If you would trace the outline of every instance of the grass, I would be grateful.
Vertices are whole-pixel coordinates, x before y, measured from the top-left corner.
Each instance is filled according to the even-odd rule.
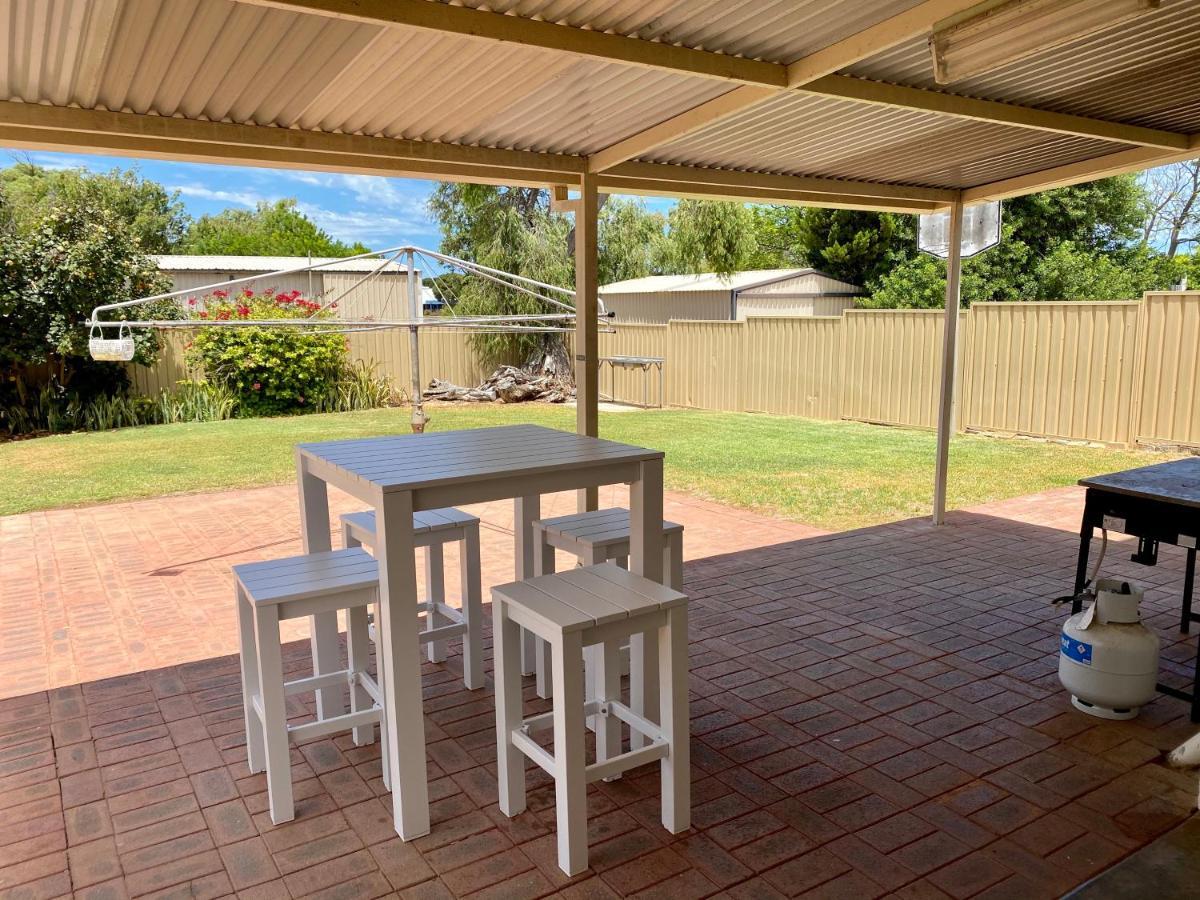
[[[928,514],[929,510],[935,435],[925,431],[759,415],[670,410],[641,413],[601,413],[602,436],[665,450],[667,488],[833,530]],[[0,515],[123,499],[281,483],[294,478],[292,446],[299,442],[408,432],[409,410],[404,408],[299,417],[166,425],[57,436],[0,444]],[[963,435],[952,442],[948,497],[951,507],[967,506],[1074,483],[1081,476],[1153,463],[1170,457],[1160,454]],[[464,405],[433,407],[431,431],[522,422],[572,430],[574,409],[543,406]]]

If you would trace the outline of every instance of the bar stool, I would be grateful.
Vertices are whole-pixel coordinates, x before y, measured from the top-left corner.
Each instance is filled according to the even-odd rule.
[[[376,561],[362,549],[346,549],[234,566],[238,615],[248,767],[252,773],[266,771],[271,819],[276,825],[295,818],[291,777],[289,737],[306,738],[351,729],[358,746],[374,741],[374,725],[384,719],[383,697],[377,681],[368,674],[369,646],[367,610],[378,598],[378,569]],[[347,613],[348,662],[346,669],[286,682],[283,674],[279,623],[284,620],[341,610]],[[346,684],[351,690],[351,712],[299,725],[287,725],[286,696]],[[384,772],[388,771],[384,738]]]
[[[687,601],[684,595],[607,562],[493,588],[494,654],[497,712],[499,807],[508,817],[526,809],[525,756],[555,778],[559,867],[569,876],[588,868],[586,785],[656,760],[660,761],[662,823],[671,834],[690,828],[690,798],[687,663]],[[621,643],[636,634],[656,636],[659,665],[658,725],[620,699],[619,651]],[[552,712],[523,718],[520,628],[527,629],[549,645],[555,688]],[[600,694],[595,699],[584,700],[583,653],[589,646],[598,648]],[[589,714],[597,718],[595,762],[588,764],[585,752],[585,717]],[[622,753],[622,725],[629,726],[631,747],[636,734],[643,738],[643,746]],[[531,736],[550,727],[553,731],[553,753]]]
[[[427,658],[433,663],[443,662],[446,657],[446,641],[463,635],[463,657],[464,685],[473,691],[484,686],[479,518],[457,509],[444,508],[418,512],[413,515],[414,546],[425,548],[426,599],[417,606],[418,615],[424,615],[425,627],[418,639],[427,646]],[[374,510],[341,515],[343,546],[376,548],[376,515]],[[446,604],[443,546],[461,541],[460,555],[461,611]]]
[[[555,571],[555,550],[561,550],[575,556],[585,566],[612,560],[627,569],[630,550],[630,512],[624,508],[609,508],[534,521],[532,526],[535,551],[535,574],[549,574]],[[663,520],[664,546],[663,570],[666,584],[676,591],[682,591],[683,571],[683,525]],[[538,696],[548,698],[552,690],[546,645],[535,641],[533,652]],[[631,662],[626,647],[623,658],[624,672],[629,673],[631,664],[635,669],[639,663],[636,659]],[[595,665],[589,657],[588,697],[593,697],[595,693],[591,671]]]

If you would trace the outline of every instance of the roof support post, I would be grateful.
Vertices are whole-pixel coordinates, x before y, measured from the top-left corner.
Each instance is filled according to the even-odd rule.
[[[960,302],[961,254],[963,211],[962,197],[951,203],[948,234],[949,242],[946,275],[945,306],[940,396],[938,415],[933,511],[933,523],[939,526],[945,523],[949,442],[955,428],[957,356],[957,343]]]
[[[576,319],[575,346],[575,375],[578,434],[598,437],[598,413],[599,397],[598,374],[598,215],[599,211],[598,176],[586,173],[581,180],[579,200],[573,205],[575,232],[575,297]],[[577,498],[579,512],[598,509],[598,488],[579,490]]]

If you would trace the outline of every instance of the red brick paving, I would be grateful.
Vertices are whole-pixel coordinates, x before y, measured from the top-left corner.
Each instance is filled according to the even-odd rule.
[[[946,530],[908,521],[842,534],[773,541],[757,549],[691,560],[684,581],[692,598],[691,663],[695,828],[670,836],[658,825],[657,772],[650,767],[589,789],[591,871],[569,880],[555,866],[553,790],[544,774],[531,770],[529,812],[509,821],[496,808],[491,690],[462,691],[458,655],[424,669],[433,832],[406,845],[393,835],[375,745],[356,749],[347,735],[317,739],[292,749],[298,820],[275,828],[266,812],[265,782],[245,769],[237,659],[222,654],[7,698],[0,709],[0,895],[21,897],[222,896],[480,897],[733,896],[1057,897],[1177,823],[1196,805],[1195,777],[1163,768],[1160,754],[1193,732],[1182,703],[1160,697],[1133,722],[1103,722],[1072,711],[1055,680],[1056,632],[1063,613],[1046,599],[1062,592],[1072,575],[1078,495],[1061,492],[1004,506],[1007,519],[976,511],[954,514]],[[140,503],[76,512],[63,549],[47,518],[20,526],[40,533],[36,556],[51,613],[55,602],[122,640],[158,637],[150,616],[181,602],[203,637],[189,643],[182,629],[166,629],[165,644],[139,651],[121,643],[111,664],[74,647],[79,631],[35,648],[26,659],[65,655],[55,677],[87,665],[126,665],[145,654],[195,653],[216,638],[227,587],[198,588],[237,559],[286,551],[232,538],[240,525],[264,525],[231,497],[171,529],[137,520]],[[1126,542],[1114,544],[1109,571],[1149,584],[1148,621],[1164,636],[1166,677],[1185,678],[1196,644],[1173,633],[1182,555],[1166,548],[1156,569],[1129,564]],[[295,521],[282,488],[274,523],[256,543],[271,543]],[[192,567],[180,565],[220,533],[228,556]],[[148,545],[185,573],[150,582]],[[300,641],[287,647],[288,668],[304,672],[308,648]],[[19,641],[6,637],[4,666],[12,666]],[[109,533],[122,519],[137,538]],[[75,536],[105,551],[91,558]],[[173,544],[186,528],[201,536]],[[1,519],[6,544],[15,524]]]

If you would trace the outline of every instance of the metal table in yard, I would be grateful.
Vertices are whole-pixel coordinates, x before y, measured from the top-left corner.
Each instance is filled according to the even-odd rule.
[[[1200,616],[1192,612],[1197,549],[1200,538],[1200,458],[1193,457],[1079,480],[1086,493],[1074,593],[1080,594],[1086,582],[1091,540],[1095,527],[1138,537],[1138,551],[1132,559],[1149,565],[1156,564],[1159,543],[1171,544],[1187,549],[1180,621],[1180,631],[1188,633],[1192,621],[1200,621]],[[1192,693],[1159,684],[1161,693],[1191,702],[1191,721],[1200,722],[1200,695],[1194,678]],[[1071,611],[1078,612],[1082,607],[1082,600],[1076,598]],[[1200,658],[1198,654],[1196,672],[1200,677]]]
[[[615,402],[616,398],[615,377],[615,368],[640,368],[643,372],[643,408],[649,408],[648,397],[649,371],[651,367],[657,367],[658,371],[659,391],[659,409],[664,406],[664,357],[612,356],[598,358],[599,365],[608,364],[611,372],[611,388],[610,399]]]
[[[396,612],[416,614],[417,590],[412,525],[413,512],[511,498],[515,500],[516,578],[529,578],[535,573],[532,522],[540,517],[541,494],[623,483],[630,483],[631,535],[630,570],[657,581],[662,579],[662,452],[530,425],[513,426],[297,445],[296,452],[304,552],[331,549],[328,485],[342,490],[376,509],[376,553],[380,568],[379,648],[390,752],[390,779],[395,827],[405,841],[430,832],[417,626]],[[317,674],[340,669],[336,615],[312,618],[314,669]],[[342,712],[342,691],[330,688],[318,694],[318,717]]]

